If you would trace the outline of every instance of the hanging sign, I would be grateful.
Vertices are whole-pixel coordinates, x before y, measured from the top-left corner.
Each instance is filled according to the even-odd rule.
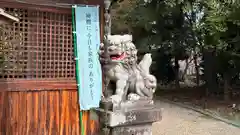
[[[99,17],[99,6],[76,6],[75,10],[76,38],[76,49],[75,53],[77,53],[77,59],[75,60],[78,60],[76,68],[78,79],[77,77],[78,83],[79,97],[80,109],[83,110],[90,110],[91,108],[95,108],[99,107],[100,99],[101,101],[102,87],[102,72],[98,54],[100,46],[100,29],[99,24],[100,26]]]

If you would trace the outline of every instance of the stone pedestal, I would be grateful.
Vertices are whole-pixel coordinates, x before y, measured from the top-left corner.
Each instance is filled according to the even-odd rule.
[[[138,101],[128,101],[124,103],[119,106],[115,106],[110,103],[102,102],[99,109],[98,110],[100,118],[101,131],[101,135],[152,135],[152,123],[161,120],[161,112],[159,108],[155,107],[153,101],[151,100],[142,100]]]

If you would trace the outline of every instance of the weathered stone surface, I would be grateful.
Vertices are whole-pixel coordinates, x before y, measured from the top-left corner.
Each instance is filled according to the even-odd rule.
[[[114,128],[108,127],[102,127],[100,133],[100,135],[152,135],[152,123],[144,123],[146,124],[132,125],[127,126],[113,127]]]
[[[157,107],[156,108],[152,100],[140,100],[138,101],[130,101],[124,102],[119,106],[115,106],[110,102],[106,102],[100,107],[103,107],[97,110],[99,114],[100,119],[100,123],[102,131],[101,135],[152,135],[152,123],[155,122],[162,120],[161,109]]]
[[[140,62],[138,64],[137,52],[138,52],[136,47],[132,41],[132,35],[124,35],[106,35],[106,39],[104,43],[105,44],[101,44],[99,55],[100,55],[100,61],[104,69],[104,82],[105,88],[103,92],[104,99],[110,101],[115,104],[119,104],[124,101],[128,100],[132,101],[144,99],[152,99],[154,94],[157,87],[157,80],[155,76],[150,73],[150,67],[152,63],[152,57],[150,53],[145,54]],[[109,87],[111,83],[116,87]]]
[[[122,127],[117,127],[110,129],[110,131],[111,135],[152,135],[152,124],[150,123],[142,125],[124,126]]]
[[[100,123],[106,125],[110,127],[124,126],[128,125],[134,125],[148,123],[152,123],[158,121],[160,121],[162,117],[161,118],[161,113],[160,109],[154,107],[150,109],[143,109],[127,111],[123,112],[119,111],[119,112],[106,111],[102,109],[100,109],[98,110],[100,118]]]
[[[123,112],[136,110],[145,109],[152,109],[154,106],[154,101],[152,100],[139,100],[137,101],[127,101],[120,104],[119,106],[115,105],[114,105],[110,102],[100,102],[100,108],[104,109],[105,110],[116,112],[120,112],[119,111]]]
[[[113,103],[111,102],[104,101],[100,101],[100,108],[106,110],[113,111]]]

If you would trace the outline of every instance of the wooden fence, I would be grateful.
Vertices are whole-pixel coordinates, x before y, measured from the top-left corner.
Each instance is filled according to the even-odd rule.
[[[71,12],[71,8],[61,8],[22,4],[0,1],[0,7],[5,9],[9,13],[20,18],[20,22],[4,26],[4,31],[0,35],[2,39],[4,37],[5,48],[0,51],[4,52],[5,59],[2,65],[3,67],[0,73],[0,135],[80,135],[80,126],[78,96],[76,87],[75,76],[75,65],[73,53],[72,35]],[[94,119],[90,118],[90,112],[83,112],[83,122],[85,130],[85,135],[98,135],[98,119]],[[103,13],[101,9],[101,22],[103,22]],[[101,24],[101,35],[103,26]]]
[[[79,110],[76,90],[70,91],[58,90],[53,91],[47,91],[25,92],[0,92],[0,110],[1,108],[0,117],[0,131],[1,135],[46,135],[44,134],[53,135],[79,135],[80,131]],[[93,125],[97,122],[90,120],[88,112],[85,112],[83,118],[85,129],[88,133],[85,135],[91,135],[96,132],[97,125]]]

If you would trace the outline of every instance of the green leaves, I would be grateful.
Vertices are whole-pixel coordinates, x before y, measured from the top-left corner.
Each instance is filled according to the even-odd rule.
[[[126,27],[126,24],[133,34],[136,45],[140,50],[146,50],[154,52],[157,50],[161,49],[170,53],[174,57],[184,50],[185,52],[204,49],[214,49],[217,53],[217,57],[219,58],[220,66],[224,70],[219,70],[219,72],[229,71],[230,67],[232,67],[240,69],[240,60],[236,59],[240,56],[240,15],[240,2],[233,0],[228,1],[210,0],[152,0],[146,3],[144,0],[132,0],[130,1],[124,0],[125,5],[118,9],[123,11],[117,13],[121,16],[117,20],[113,21],[114,25],[120,23],[119,27]],[[154,58],[157,58],[158,53],[154,53]],[[229,65],[236,65],[234,66],[227,66]]]

